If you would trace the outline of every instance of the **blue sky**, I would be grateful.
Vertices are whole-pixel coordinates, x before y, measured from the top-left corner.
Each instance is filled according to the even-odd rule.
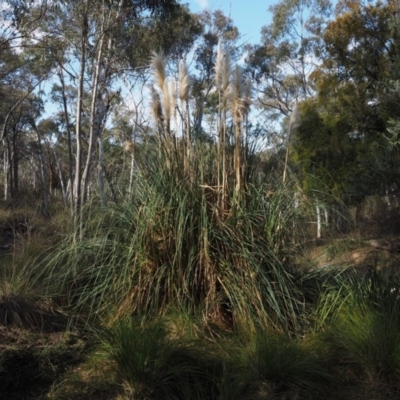
[[[269,24],[271,20],[271,15],[268,11],[269,6],[279,1],[277,0],[181,0],[181,3],[187,3],[192,12],[199,12],[205,9],[213,10],[220,9],[225,13],[223,14],[230,16],[243,36],[243,40],[252,43],[260,43],[260,31],[263,26]]]

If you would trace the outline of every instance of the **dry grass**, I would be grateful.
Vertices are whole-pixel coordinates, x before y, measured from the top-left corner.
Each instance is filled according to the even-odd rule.
[[[47,300],[43,300],[39,301],[16,294],[10,294],[4,294],[0,296],[0,326],[16,328],[21,328],[44,331],[57,331],[64,330],[68,323],[68,315],[56,308]]]
[[[116,367],[115,363],[107,359],[96,351],[90,354],[84,362],[79,364],[63,375],[55,382],[49,391],[46,398],[49,400],[68,400],[72,399],[79,400],[128,400],[129,398],[121,385],[116,383]]]

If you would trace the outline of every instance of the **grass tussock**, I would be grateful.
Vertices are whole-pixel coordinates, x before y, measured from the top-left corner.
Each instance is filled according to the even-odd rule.
[[[144,326],[139,324],[134,319],[118,321],[114,326],[103,333],[103,339],[106,346],[106,350],[112,360],[116,363],[118,374],[120,378],[134,398],[159,399],[205,399],[214,397],[215,387],[213,376],[217,370],[214,360],[208,360],[197,342],[197,346],[180,338],[171,339],[162,323],[156,322]]]
[[[363,385],[373,392],[390,393],[391,398],[399,394],[398,389],[400,382],[400,300],[398,296],[399,282],[394,276],[388,277],[376,272],[356,286],[346,300],[343,306],[333,319],[326,330],[320,337],[328,350],[327,357],[334,366],[341,365],[344,380],[351,386],[363,381]]]
[[[172,306],[185,308],[194,312],[201,311],[205,318],[230,328],[245,321],[252,331],[263,328],[292,333],[302,329],[304,300],[293,276],[295,252],[305,229],[308,204],[295,180],[287,178],[283,183],[280,174],[258,170],[252,152],[256,147],[248,133],[246,121],[251,101],[251,83],[243,77],[240,68],[231,66],[229,51],[219,46],[216,84],[219,93],[217,143],[192,134],[190,104],[191,80],[186,67],[182,64],[178,90],[167,76],[163,54],[153,54],[152,63],[154,72],[153,107],[155,122],[154,135],[131,147],[132,164],[128,189],[121,187],[121,201],[104,209],[89,205],[81,212],[82,218],[77,229],[48,254],[42,255],[31,265],[26,265],[22,277],[60,303],[91,318],[113,314],[115,319],[140,312],[150,315],[162,315]],[[172,112],[171,103],[180,108],[176,115]]]
[[[333,379],[323,362],[322,358],[310,347],[305,344],[284,336],[269,335],[264,333],[256,336],[251,348],[245,355],[245,364],[246,368],[244,372],[244,390],[248,398],[261,399],[269,398],[284,399],[290,398],[311,399],[329,398],[332,390],[331,384]]]
[[[134,312],[163,313],[171,304],[193,310],[201,308],[207,318],[224,320],[229,326],[237,320],[247,319],[254,325],[266,325],[285,330],[294,330],[300,326],[301,297],[291,273],[297,225],[301,231],[301,223],[289,186],[272,188],[270,183],[256,187],[250,185],[247,192],[237,200],[229,215],[221,220],[207,198],[208,194],[200,185],[182,185],[166,176],[149,179],[137,179],[132,199],[102,212],[89,213],[82,240],[77,241],[75,234],[69,237],[43,261],[25,270],[25,275],[39,286],[46,288],[49,295],[61,298],[71,306],[88,312],[92,316],[106,313],[112,308],[116,316]]]
[[[249,342],[243,341],[241,337],[227,332],[222,338],[209,338],[204,332],[195,339],[182,335],[178,337],[171,336],[164,319],[147,323],[141,322],[136,319],[124,319],[102,333],[103,349],[108,358],[114,362],[118,381],[122,382],[133,399],[164,399],[270,399],[302,398],[307,399],[332,398],[332,385],[334,380],[323,361],[307,343],[294,340],[286,336],[260,332],[252,335]]]

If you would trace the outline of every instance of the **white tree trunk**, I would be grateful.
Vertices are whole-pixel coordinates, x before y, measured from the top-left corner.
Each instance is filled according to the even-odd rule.
[[[9,169],[9,158],[8,149],[5,143],[5,140],[3,140],[3,162],[4,182],[4,200],[8,199],[9,192],[8,194],[9,189],[8,185],[9,179],[8,181],[10,167]]]
[[[96,141],[96,136],[99,136],[100,127],[98,126],[100,109],[99,99],[101,102],[101,94],[99,94],[99,88],[101,69],[101,63],[103,55],[104,33],[104,27],[103,25],[100,34],[100,40],[98,44],[98,50],[93,77],[92,78],[92,92],[91,107],[89,139],[89,144],[87,156],[82,179],[82,201],[85,202],[88,195],[88,191],[87,187],[91,179],[93,161],[94,149]]]
[[[106,204],[104,190],[104,157],[103,142],[102,135],[99,135],[98,138],[99,159],[98,172],[98,185],[100,201],[101,207],[104,208]]]
[[[76,218],[78,215],[78,210],[81,204],[81,195],[82,197],[81,188],[81,163],[82,155],[81,134],[82,116],[83,102],[84,80],[86,57],[86,48],[87,32],[87,28],[82,27],[81,48],[80,69],[78,89],[77,107],[76,114],[76,144],[77,142],[76,156],[75,179],[73,187],[74,201],[74,213]]]
[[[62,195],[65,206],[67,206],[68,202],[68,197],[67,190],[64,183],[64,179],[62,173],[61,167],[56,153],[54,148],[52,147],[53,152],[57,166],[58,170],[58,174],[60,182],[62,193]]]
[[[316,210],[317,224],[317,239],[320,239],[321,237],[321,211],[319,206],[316,206]]]
[[[38,147],[39,151],[40,171],[40,175],[42,187],[42,204],[41,206],[42,212],[45,216],[47,214],[48,206],[48,199],[49,191],[48,193],[47,172],[46,163],[42,145],[40,135],[36,127],[34,127],[37,135]]]

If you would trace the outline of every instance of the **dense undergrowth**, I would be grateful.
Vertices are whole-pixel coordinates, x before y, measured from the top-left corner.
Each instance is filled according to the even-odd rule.
[[[4,344],[0,356],[0,377],[5,384],[2,398],[85,399],[326,399],[399,398],[400,354],[399,282],[396,276],[374,270],[367,274],[343,266],[320,268],[298,263],[298,254],[308,236],[306,212],[293,206],[294,196],[290,182],[283,187],[270,177],[264,185],[249,186],[245,195],[234,204],[229,215],[218,218],[204,191],[195,185],[179,186],[174,181],[138,178],[130,199],[100,211],[93,205],[85,211],[86,218],[79,231],[58,230],[61,240],[44,240],[41,247],[29,232],[21,236],[2,278],[0,306],[0,321]],[[23,381],[31,382],[32,391],[23,391]],[[55,222],[41,222],[53,226],[52,237],[57,230]],[[32,218],[32,226],[41,220]]]
[[[60,297],[73,309],[82,310],[92,317],[112,313],[116,316],[128,315],[138,311],[153,315],[161,314],[171,305],[184,307],[193,311],[201,309],[207,318],[223,320],[229,325],[246,320],[255,327],[268,326],[285,331],[296,331],[302,324],[303,295],[296,286],[293,267],[294,253],[304,222],[299,210],[294,207],[293,189],[288,185],[281,187],[267,183],[249,187],[243,197],[236,199],[229,215],[223,218],[218,217],[202,188],[193,184],[182,187],[174,180],[168,181],[168,176],[150,180],[138,179],[131,198],[106,210],[88,209],[86,219],[79,241],[75,234],[70,235],[45,258],[24,270],[23,274],[39,287],[46,288],[46,295]]]
[[[190,127],[183,125],[179,138],[172,132],[166,106],[162,110],[159,93],[154,95],[158,132],[131,147],[131,181],[113,186],[113,203],[98,205],[94,201],[85,205],[70,219],[67,211],[54,210],[53,219],[33,213],[22,221],[13,214],[2,216],[1,226],[8,236],[0,256],[7,261],[1,271],[0,298],[0,325],[5,345],[0,350],[0,379],[7,380],[0,398],[61,399],[244,399],[395,399],[399,397],[400,359],[400,285],[396,277],[370,268],[368,275],[342,265],[317,267],[303,251],[315,243],[315,206],[321,207],[321,193],[305,196],[287,164],[270,170],[249,149],[244,116],[248,110],[248,87],[241,87],[240,70],[236,68],[236,98],[217,78],[220,104],[217,144],[191,136]],[[24,363],[30,366],[33,392],[18,392],[27,378],[18,373]],[[338,235],[331,212],[330,225],[323,229]],[[163,60],[156,56],[153,62],[163,69]],[[228,104],[232,101],[232,118],[227,119]],[[187,94],[181,100],[188,103]]]

